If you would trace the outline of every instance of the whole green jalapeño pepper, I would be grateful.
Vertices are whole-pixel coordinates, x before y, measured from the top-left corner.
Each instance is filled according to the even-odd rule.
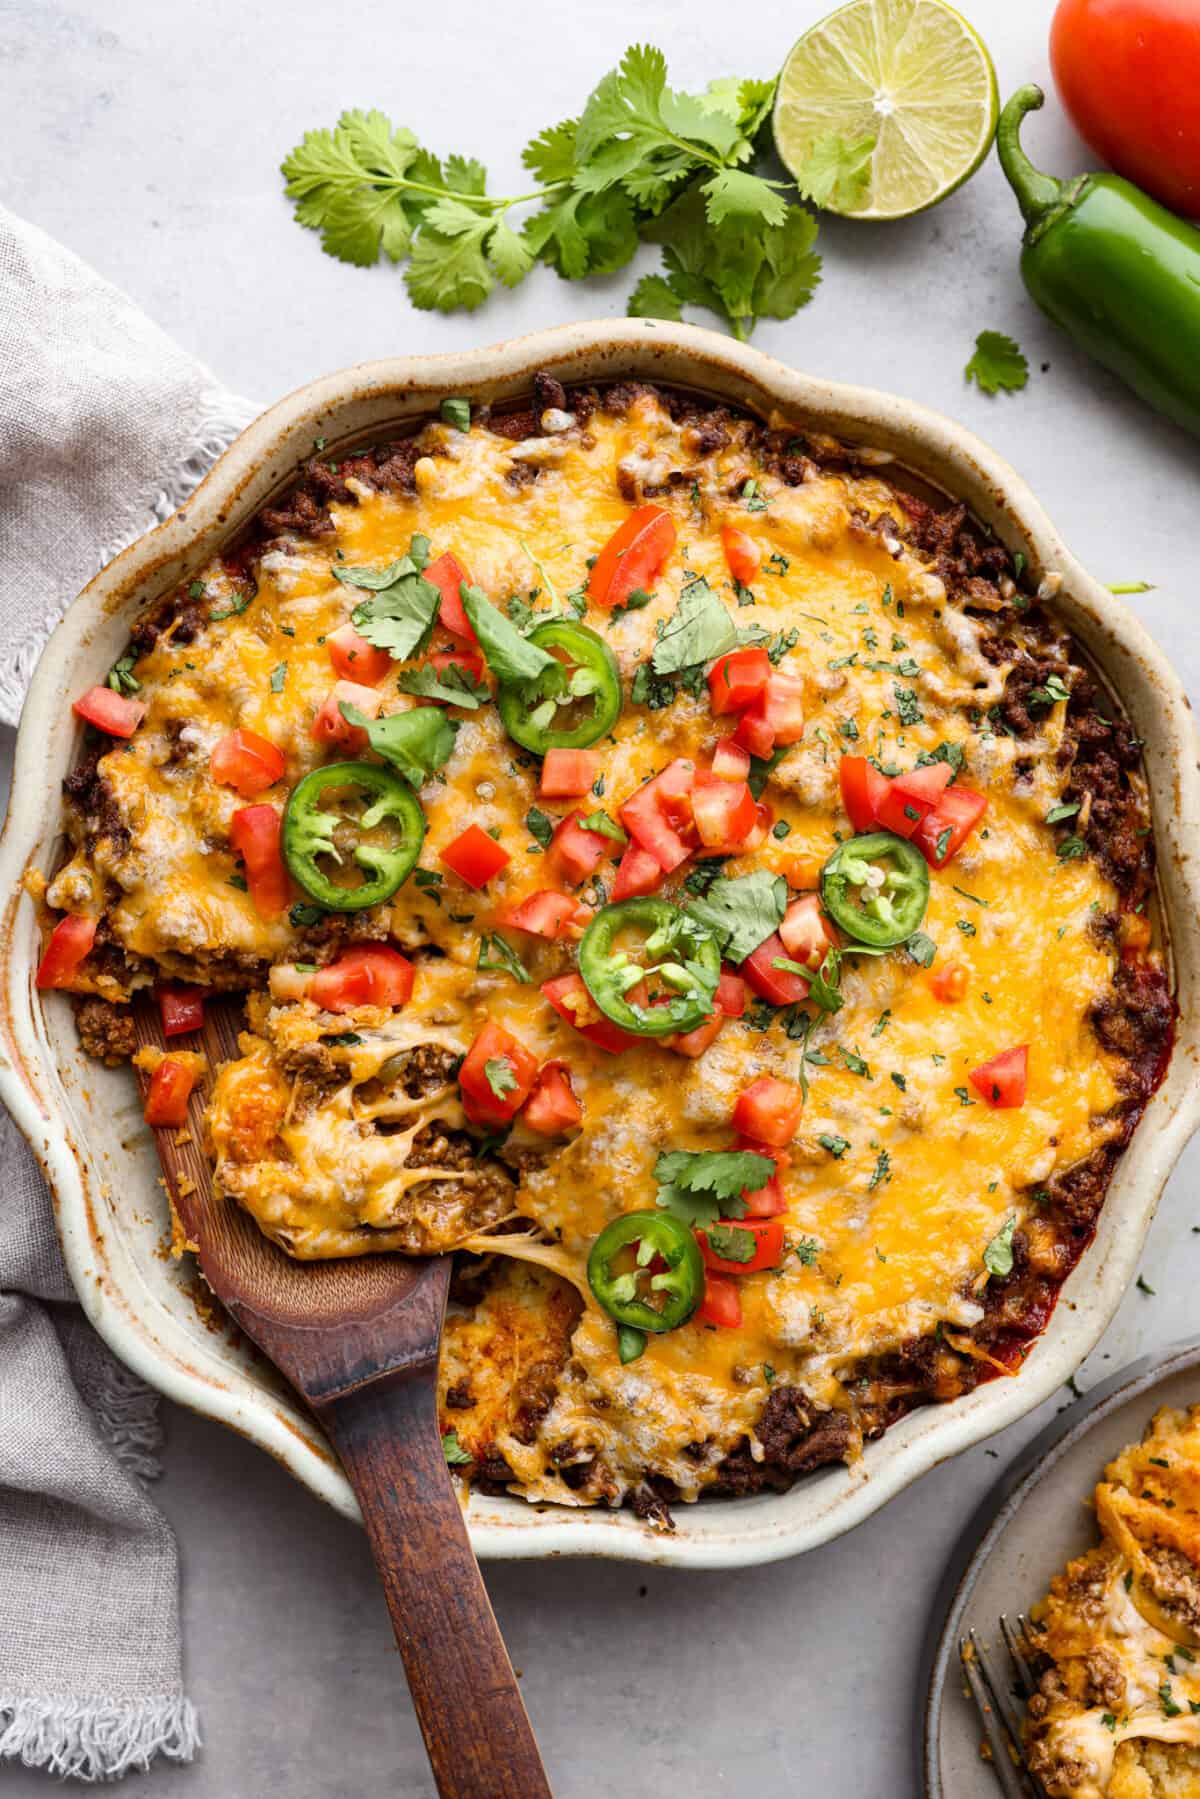
[[[1023,281],[1036,303],[1088,353],[1121,378],[1147,403],[1190,431],[1200,435],[1200,230],[1180,219],[1123,178],[1107,173],[1088,173],[1064,182],[1035,170],[1019,143],[1019,129],[1026,114],[1044,104],[1041,89],[1029,84],[1013,94],[1002,111],[997,132],[998,158],[1019,202],[1026,223],[1021,260]]]
[[[569,620],[554,619],[537,626],[529,635],[529,642],[555,656],[561,670],[552,691],[544,676],[554,674],[554,669],[546,669],[542,679],[530,688],[511,684],[500,687],[497,700],[500,717],[510,736],[524,748],[543,756],[549,748],[585,748],[609,733],[621,710],[620,670],[611,649],[592,629]]]
[[[658,898],[640,898],[603,906],[584,933],[579,946],[579,971],[593,1000],[606,1017],[629,1033],[650,1038],[690,1032],[711,1016],[721,965],[717,939],[677,906]],[[616,940],[627,933],[640,938],[641,961]],[[645,999],[632,999],[631,993],[645,983]]]
[[[425,818],[418,798],[408,782],[389,768],[361,762],[340,762],[319,767],[303,778],[291,792],[283,817],[282,850],[290,873],[311,899],[331,911],[356,911],[381,903],[397,890],[415,865],[424,840]],[[386,823],[392,827],[386,841],[377,841],[370,835]],[[337,795],[338,810],[327,810],[322,802]]]
[[[930,882],[928,866],[920,852],[904,839],[887,831],[858,835],[841,845],[825,864],[821,878],[822,897],[828,914],[855,942],[877,948],[887,948],[904,942],[919,928],[927,908]]]
[[[624,1214],[607,1225],[592,1245],[587,1267],[589,1284],[599,1305],[622,1327],[654,1333],[666,1332],[687,1322],[703,1299],[705,1278],[703,1258],[690,1228],[671,1214],[660,1211],[637,1211]],[[658,1261],[666,1265],[652,1272],[651,1265]]]

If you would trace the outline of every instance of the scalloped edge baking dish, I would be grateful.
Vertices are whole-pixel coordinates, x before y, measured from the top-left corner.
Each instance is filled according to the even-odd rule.
[[[854,1468],[826,1468],[784,1493],[678,1507],[675,1534],[658,1533],[626,1512],[573,1510],[472,1493],[467,1510],[473,1544],[481,1557],[600,1555],[689,1567],[725,1567],[768,1561],[807,1550],[855,1526],[918,1476],[1034,1409],[1076,1369],[1103,1331],[1129,1281],[1166,1178],[1200,1116],[1200,781],[1192,713],[1178,679],[1133,615],[1077,563],[1020,477],[971,433],[910,402],[871,390],[822,382],[738,343],[692,327],[622,319],[570,325],[473,352],[372,362],[321,378],[277,403],[239,437],[185,506],[110,562],[75,601],[42,655],[20,722],[10,813],[0,847],[0,1095],[33,1147],[52,1186],[68,1268],[90,1319],[120,1357],[170,1397],[233,1427],[277,1457],[318,1496],[353,1517],[355,1502],[325,1439],[285,1385],[204,1298],[195,1269],[164,1254],[165,1215],[155,1156],[128,1073],[105,1070],[81,1056],[66,996],[39,997],[32,986],[38,948],[33,907],[19,890],[26,867],[52,868],[59,844],[58,784],[77,758],[80,736],[70,697],[97,680],[124,649],[133,613],[200,567],[295,470],[320,436],[333,448],[431,410],[446,394],[496,402],[527,393],[534,371],[545,367],[567,382],[639,377],[677,383],[888,451],[907,469],[967,503],[1011,548],[1023,551],[1035,576],[1062,575],[1055,606],[1128,709],[1145,749],[1160,860],[1160,893],[1181,1017],[1172,1063],[1118,1167],[1094,1241],[1067,1283],[1049,1326],[1016,1380],[991,1382],[951,1405],[919,1409],[870,1446]]]

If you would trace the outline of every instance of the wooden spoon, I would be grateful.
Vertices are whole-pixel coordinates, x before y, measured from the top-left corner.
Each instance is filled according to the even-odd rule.
[[[438,1790],[447,1799],[548,1799],[551,1793],[513,1672],[468,1538],[463,1514],[446,1465],[437,1416],[436,1387],[440,1340],[451,1271],[451,1256],[414,1259],[394,1254],[307,1263],[294,1261],[268,1240],[239,1205],[214,1197],[210,1169],[199,1143],[200,1099],[194,1095],[188,1132],[154,1132],[168,1188],[209,1287],[238,1324],[306,1400],[333,1441],[360,1506]],[[239,1002],[207,1002],[201,1042],[211,1069],[238,1054]],[[135,1007],[139,1043],[164,1047],[157,1010]],[[186,1036],[169,1047],[196,1047],[196,1038]]]

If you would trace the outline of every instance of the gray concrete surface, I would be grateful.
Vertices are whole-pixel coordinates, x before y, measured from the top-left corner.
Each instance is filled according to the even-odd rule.
[[[235,0],[0,0],[0,189],[5,201],[86,256],[235,387],[266,402],[323,370],[385,353],[472,345],[555,322],[622,311],[632,277],[566,285],[544,271],[471,317],[415,313],[395,272],[339,266],[291,222],[275,167],[304,129],[332,121],[344,105],[381,106],[436,147],[479,154],[507,185],[525,137],[571,111],[628,43],[647,36],[664,46],[681,86],[722,73],[769,74],[822,2],[735,10],[710,0],[661,0],[651,13],[627,0],[513,7],[463,0],[454,8],[346,1],[319,7]],[[932,1474],[846,1540],[788,1565],[705,1577],[594,1563],[494,1566],[487,1578],[560,1799],[702,1791],[769,1799],[795,1792],[910,1799],[920,1650],[945,1557],[972,1509],[1066,1392],[1038,1415]],[[1018,214],[993,164],[932,214],[890,228],[824,224],[825,281],[809,309],[756,335],[762,347],[814,372],[893,388],[967,421],[1021,468],[1084,561],[1105,581],[1147,579],[1156,589],[1131,601],[1198,695],[1198,446],[1153,417],[1067,345],[1030,307],[1017,278]],[[382,1799],[431,1791],[406,1692],[361,1535],[322,1508],[263,1456],[213,1425],[172,1409],[162,1498],[182,1541],[188,1681],[203,1714],[204,1752],[190,1769],[160,1766],[133,1784],[148,1799]],[[1149,1295],[1133,1290],[1078,1381],[1082,1389],[1138,1354],[1196,1330],[1200,1149],[1192,1148],[1171,1182],[1144,1254]],[[995,56],[1003,91],[1030,76],[1046,80],[1046,8],[1037,0],[965,0]],[[1034,376],[1020,396],[987,400],[961,379],[977,330],[1010,330],[1028,351]],[[1068,172],[1088,161],[1054,106],[1028,135],[1046,165]],[[6,1766],[0,1785],[14,1799],[41,1799],[45,1778]]]

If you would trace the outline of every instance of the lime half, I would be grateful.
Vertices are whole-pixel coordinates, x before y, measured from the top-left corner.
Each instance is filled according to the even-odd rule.
[[[984,159],[994,135],[998,113],[997,79],[985,44],[967,22],[942,0],[852,0],[807,31],[792,48],[779,79],[773,125],[779,156],[803,190],[810,170],[873,137],[868,180],[846,181],[820,202],[830,210],[863,219],[893,219],[913,214],[936,203],[968,178]]]

